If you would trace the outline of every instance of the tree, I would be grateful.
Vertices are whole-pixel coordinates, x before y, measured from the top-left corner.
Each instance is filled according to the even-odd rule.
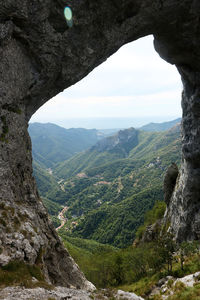
[[[190,255],[196,252],[196,247],[195,243],[189,242],[182,242],[180,246],[179,253],[180,251],[180,256],[181,270],[185,269],[184,268],[184,265],[185,257]]]
[[[161,257],[162,257],[164,263],[168,265],[167,266],[168,273],[170,273],[172,270],[173,256],[176,250],[177,246],[174,240],[173,241],[173,236],[172,234],[167,232],[168,233],[163,234],[158,240],[158,245]]]

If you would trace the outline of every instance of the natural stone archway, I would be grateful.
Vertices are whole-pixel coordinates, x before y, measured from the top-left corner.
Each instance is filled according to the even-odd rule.
[[[0,244],[1,250],[0,261],[1,265],[12,259],[20,259],[30,263],[40,262],[47,279],[56,284],[66,285],[70,284],[84,288],[89,285],[62,245],[54,229],[50,223],[45,209],[38,195],[32,173],[31,143],[27,131],[28,121],[32,115],[41,105],[61,91],[78,81],[122,46],[127,43],[149,34],[154,34],[156,51],[166,60],[176,65],[182,77],[184,88],[182,105],[183,109],[183,161],[179,179],[173,197],[173,202],[169,205],[167,214],[172,221],[172,229],[176,234],[178,239],[195,237],[199,237],[200,192],[199,188],[200,170],[200,151],[198,146],[200,141],[199,116],[200,118],[199,89],[200,52],[199,48],[200,36],[199,21],[200,5],[198,0],[95,0],[68,0],[0,0],[0,182]],[[74,24],[73,28],[68,28],[63,13],[66,3],[72,8],[74,16]]]

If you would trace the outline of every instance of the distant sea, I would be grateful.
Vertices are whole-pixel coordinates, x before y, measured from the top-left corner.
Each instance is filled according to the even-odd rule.
[[[164,122],[171,121],[180,117],[181,116],[153,116],[149,117],[143,117],[121,118],[87,118],[73,119],[59,120],[55,121],[53,120],[49,122],[51,122],[68,129],[69,128],[79,128],[94,129],[92,128],[101,129],[112,129],[116,128],[121,129],[133,127],[137,128],[152,122],[156,123],[160,123]]]

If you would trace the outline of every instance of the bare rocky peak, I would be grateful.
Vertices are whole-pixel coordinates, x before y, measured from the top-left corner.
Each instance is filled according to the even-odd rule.
[[[106,151],[110,152],[117,152],[121,153],[122,156],[127,156],[130,150],[134,148],[138,143],[138,132],[137,130],[133,128],[128,128],[130,129],[121,130],[119,131],[114,135],[101,140],[92,147],[91,146],[91,151],[106,152]]]

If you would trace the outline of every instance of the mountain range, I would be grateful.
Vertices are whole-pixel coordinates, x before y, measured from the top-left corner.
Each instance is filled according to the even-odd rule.
[[[29,123],[29,133],[31,137],[33,148],[32,150],[33,154],[33,159],[37,162],[42,166],[46,168],[50,168],[57,163],[70,158],[76,153],[80,152],[88,148],[97,142],[97,141],[102,138],[106,136],[95,129],[90,129],[76,128],[66,129],[54,124],[48,123],[44,124],[40,123]]]
[[[60,153],[64,153],[58,146],[64,135],[59,136],[59,129],[56,125],[56,136],[53,160],[51,164],[45,161],[46,156],[51,163],[50,156],[40,150],[41,124],[33,125],[38,129],[39,137],[34,130],[33,149],[39,154],[43,153],[44,160],[34,160],[34,173],[40,193],[52,217],[55,227],[59,226],[58,214],[64,207],[68,207],[64,214],[67,221],[64,227],[70,236],[87,238],[119,247],[123,247],[131,244],[137,229],[142,223],[146,212],[151,209],[156,201],[163,199],[162,185],[163,177],[168,166],[173,162],[180,163],[180,124],[167,131],[161,132],[147,132],[131,128],[119,131],[113,135],[102,139],[102,135],[95,130],[86,134],[87,130],[83,130],[84,137],[88,137],[87,143],[97,140],[89,149],[73,155],[68,159],[61,161]],[[55,126],[45,124],[45,131],[51,133],[47,140],[51,138],[53,142],[51,129]],[[65,130],[61,129],[62,135]],[[67,153],[70,147],[68,144]]]
[[[164,131],[168,130],[173,127],[177,124],[180,124],[181,122],[181,118],[179,118],[171,121],[160,123],[149,123],[141,127],[140,126],[140,130],[146,131],[157,132]]]

